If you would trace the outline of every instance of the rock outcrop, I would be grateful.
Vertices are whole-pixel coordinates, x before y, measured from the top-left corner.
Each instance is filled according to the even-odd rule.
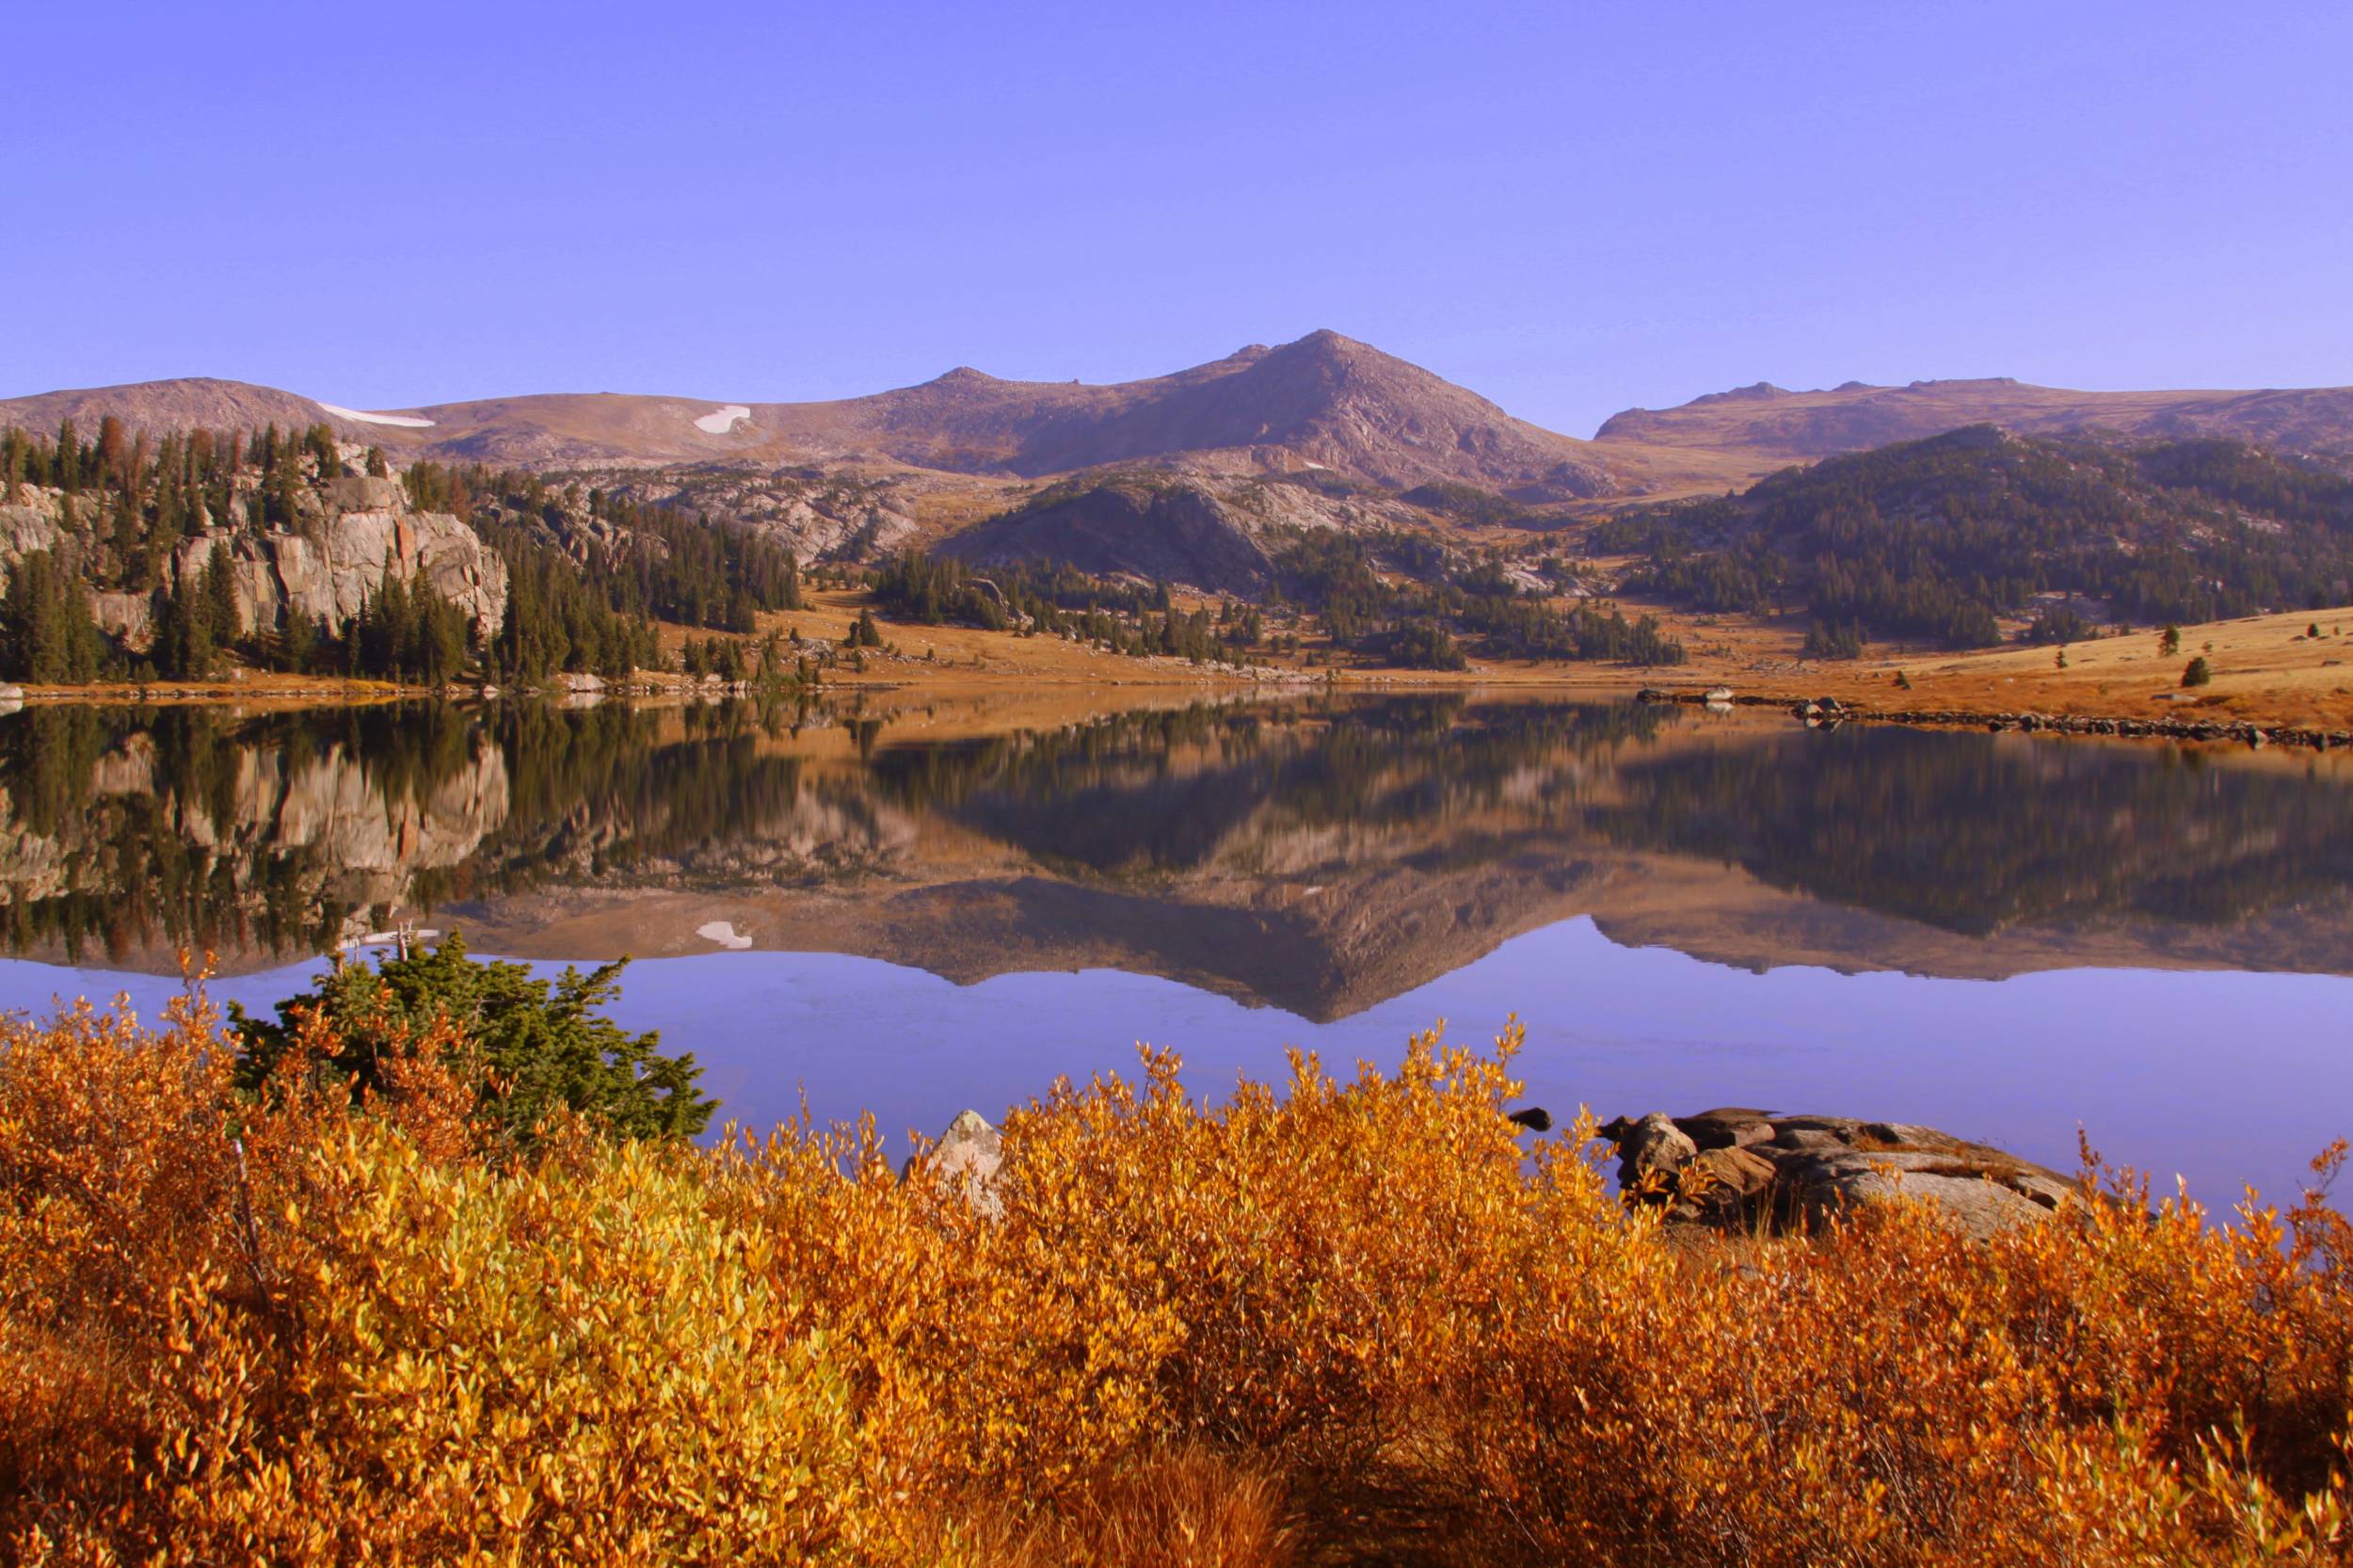
[[[504,562],[467,524],[450,514],[412,511],[401,486],[386,478],[331,479],[325,488],[321,516],[299,532],[234,533],[216,529],[182,541],[173,567],[183,592],[199,584],[216,543],[228,545],[241,628],[248,632],[277,632],[292,610],[300,610],[320,626],[333,628],[354,617],[391,577],[408,581],[421,575],[467,615],[482,640],[495,635],[504,616],[508,584]]]
[[[1619,1183],[1629,1203],[1663,1205],[1668,1223],[1753,1234],[1811,1229],[1857,1206],[1908,1199],[1924,1201],[1965,1234],[1979,1240],[2044,1219],[2080,1199],[2076,1181],[1993,1147],[1919,1126],[1818,1115],[1779,1115],[1746,1108],[1721,1108],[1677,1118],[1656,1112],[1634,1122],[1621,1117],[1600,1130],[1620,1151]]]
[[[227,547],[241,632],[281,631],[291,611],[297,609],[329,631],[355,617],[391,577],[409,582],[421,573],[441,596],[461,608],[484,641],[496,634],[504,617],[509,579],[504,559],[463,521],[451,514],[415,511],[399,483],[384,477],[331,478],[304,492],[298,528],[263,531],[207,528],[180,541],[169,568],[178,592],[196,591],[216,546]],[[83,536],[84,529],[62,526],[63,500],[56,490],[28,488],[21,504],[0,506],[0,586],[16,561],[36,551],[55,551]],[[103,631],[134,648],[144,651],[152,642],[153,603],[147,593],[91,589],[92,616]]]

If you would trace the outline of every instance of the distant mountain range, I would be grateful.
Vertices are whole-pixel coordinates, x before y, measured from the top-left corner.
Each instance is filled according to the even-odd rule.
[[[1825,391],[1793,392],[1764,383],[1703,396],[1667,410],[1628,409],[1604,423],[1594,443],[1605,454],[1621,443],[1746,456],[1774,467],[1933,436],[1970,425],[1991,424],[2023,435],[2172,439],[2219,437],[2296,452],[2353,453],[2353,388],[2251,391],[2084,392],[2036,386],[2007,378],[1918,381],[1897,388],[1851,382]]]
[[[1438,477],[1547,500],[1610,494],[1619,482],[1588,443],[1538,428],[1422,369],[1328,330],[1277,347],[1252,345],[1220,360],[1150,379],[1110,385],[1004,381],[963,367],[918,386],[834,402],[750,404],[613,393],[530,395],[380,412],[353,410],[273,390],[201,378],[61,392],[0,402],[0,422],[47,428],[67,416],[87,426],[108,414],[147,428],[329,423],[346,439],[370,440],[395,454],[539,468],[603,463],[856,464],[1033,478],[1118,463],[1189,460],[1220,472],[1326,468],[1369,483],[1404,488]]]
[[[427,457],[536,469],[677,466],[851,468],[1024,481],[1122,465],[1154,466],[1219,478],[1315,471],[1394,491],[1433,483],[1467,485],[1530,505],[1718,491],[1790,464],[1985,423],[2033,435],[2224,436],[2295,452],[2353,454],[2353,387],[2296,391],[2088,392],[1990,379],[1791,392],[1761,383],[1661,410],[1626,410],[1587,441],[1519,421],[1480,395],[1369,345],[1327,330],[1153,378],[1109,385],[1005,381],[964,367],[917,386],[832,402],[762,404],[618,393],[540,394],[379,411],[357,410],[273,389],[201,377],[0,399],[0,424],[52,429],[68,416],[88,430],[107,415],[147,429],[332,425],[343,438],[380,444],[398,460]]]

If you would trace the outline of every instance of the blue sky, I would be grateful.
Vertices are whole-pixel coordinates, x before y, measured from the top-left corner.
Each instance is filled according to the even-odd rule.
[[[665,392],[735,401],[840,396],[924,379],[960,362],[1012,377],[1105,380],[1152,374],[1328,326],[1423,363],[1541,423],[1582,436],[1609,412],[1765,378],[1794,386],[1994,374],[2084,387],[2353,383],[2353,8],[2339,4],[1469,5],[1051,5],[192,7],[23,7],[10,18],[0,157],[9,213],[0,395],[179,375],[226,375],[367,408],[545,390]]]

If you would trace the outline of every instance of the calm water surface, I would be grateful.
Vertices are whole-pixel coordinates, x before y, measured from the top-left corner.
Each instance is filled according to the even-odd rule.
[[[1090,711],[1079,703],[465,712],[442,706],[238,719],[213,712],[31,711],[0,720],[0,894],[6,897],[0,1006],[127,991],[144,1010],[172,992],[181,945],[219,953],[218,993],[259,1006],[301,986],[318,951],[408,920],[547,966],[634,953],[619,1014],[698,1055],[727,1114],[762,1128],[808,1101],[821,1117],[874,1110],[887,1132],[936,1128],[967,1104],[992,1115],[1064,1075],[1130,1067],[1137,1040],[1180,1048],[1198,1090],[1282,1072],[1286,1046],[1393,1063],[1407,1034],[1442,1019],[1458,1038],[1526,1020],[1530,1098],[1612,1112],[1742,1103],[1928,1122],[2066,1165],[2081,1122],[2103,1151],[2227,1202],[2242,1180],[2285,1194],[2312,1151],[2353,1127],[2353,771],[2331,759],[2005,736],[1838,730],[1615,703],[1412,697]]]

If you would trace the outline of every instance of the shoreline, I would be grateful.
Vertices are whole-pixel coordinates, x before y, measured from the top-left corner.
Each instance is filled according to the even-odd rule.
[[[1957,709],[1878,709],[1833,696],[1809,699],[1751,694],[1711,698],[1708,694],[1647,688],[1636,694],[1636,700],[1672,705],[1780,708],[1814,727],[1829,728],[1850,723],[1883,724],[1921,729],[1981,729],[1991,732],[2045,733],[2069,736],[2205,742],[2241,742],[2256,748],[2273,744],[2322,751],[2353,747],[2353,729],[2333,729],[2236,719],[2154,719],[2124,715]]]
[[[824,668],[813,681],[767,688],[781,696],[858,701],[871,695],[964,701],[1055,694],[1250,696],[1470,692],[1607,699],[1665,695],[1688,703],[1722,689],[1736,706],[1782,706],[1802,719],[1806,703],[1836,705],[1840,722],[2327,749],[2353,746],[2353,648],[2345,611],[2297,611],[2179,628],[2177,652],[2164,652],[2153,634],[2105,635],[2055,649],[2016,645],[1948,653],[1886,651],[1853,662],[1787,659],[1785,648],[1711,621],[1673,626],[1686,639],[1726,638],[1676,666],[1489,660],[1457,671],[1271,662],[1197,665],[1172,655],[1122,655],[1016,633],[881,620],[887,644],[851,667]],[[520,699],[583,707],[601,700],[694,702],[760,696],[764,682],[648,669],[609,679],[578,672],[545,677],[527,687],[489,685],[478,680],[433,686],[250,670],[230,680],[47,686],[0,683],[0,705],[363,707],[436,698],[469,703]],[[863,597],[837,592],[814,595],[804,608],[765,616],[763,631],[791,633],[821,651]],[[2180,665],[2193,651],[2212,656],[2212,682],[2183,689]],[[688,633],[665,628],[671,643]]]
[[[1710,697],[1728,684],[1659,686],[1656,668],[1612,666],[1603,669],[1429,671],[1350,670],[1303,679],[1271,679],[1262,674],[1207,674],[1191,678],[1157,674],[1085,679],[1024,673],[927,680],[892,678],[829,681],[796,694],[839,701],[876,695],[928,696],[967,700],[1033,694],[1043,688],[1163,694],[1193,691],[1216,696],[1478,693],[1533,697],[1546,694],[1683,706],[1779,710],[1820,728],[1863,723],[1932,730],[1972,729],[2078,737],[2276,745],[2324,752],[2353,747],[2353,728],[2296,722],[2258,703],[2236,703],[2227,717],[2157,717],[2116,712],[2052,711],[2033,706],[1883,706],[1854,692],[1854,680],[1823,680],[1818,696],[1747,691]],[[652,703],[743,700],[760,696],[760,683],[617,679],[594,688],[488,689],[395,685],[386,682],[284,683],[177,682],[162,685],[24,686],[0,701],[0,715],[26,708],[216,706],[276,709],[358,708],[438,700],[477,707],[513,701],[586,707],[605,701]]]

